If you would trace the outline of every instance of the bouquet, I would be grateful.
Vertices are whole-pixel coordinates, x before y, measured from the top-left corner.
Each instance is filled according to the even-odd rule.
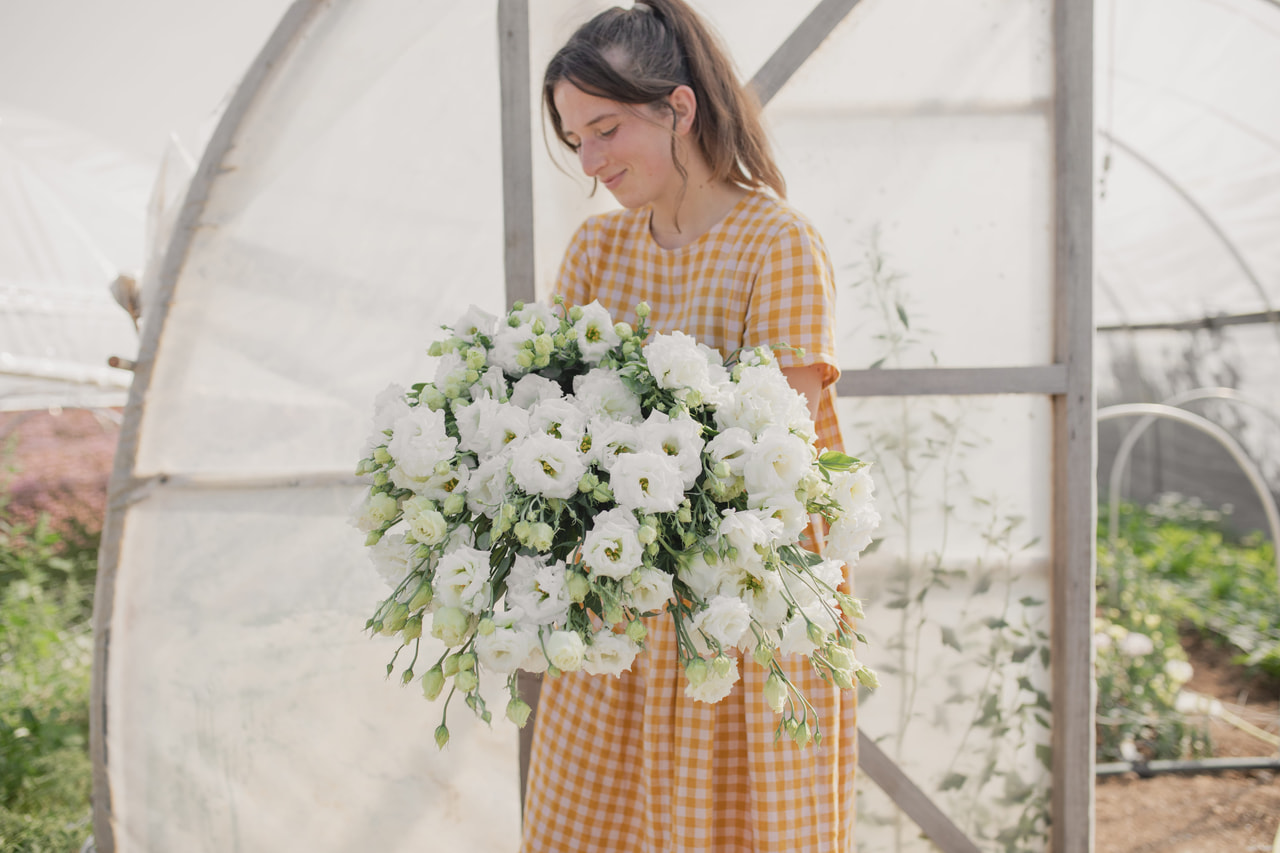
[[[429,352],[438,359],[433,382],[383,391],[376,403],[374,430],[356,471],[370,487],[354,509],[353,523],[365,533],[373,564],[392,589],[365,627],[401,641],[386,670],[390,676],[402,651],[413,649],[402,683],[415,679],[424,631],[447,648],[420,676],[423,693],[432,701],[449,688],[435,741],[448,742],[447,706],[456,693],[487,723],[492,716],[480,691],[481,671],[507,675],[506,717],[523,727],[531,711],[515,689],[515,671],[617,675],[629,669],[648,635],[643,617],[664,613],[674,620],[688,697],[709,703],[725,698],[739,677],[738,661],[767,668],[766,701],[780,716],[777,732],[803,745],[822,740],[816,713],[783,671],[781,655],[806,655],[822,677],[847,690],[859,681],[874,687],[875,676],[854,654],[860,605],[842,587],[845,567],[868,545],[878,520],[866,465],[841,453],[819,451],[805,399],[790,387],[768,347],[735,352],[729,358],[679,332],[649,335],[642,302],[637,329],[617,322],[597,303],[569,308],[558,297],[554,305],[519,303],[501,320],[474,307]],[[800,548],[802,536],[817,515],[831,524],[823,556]]]

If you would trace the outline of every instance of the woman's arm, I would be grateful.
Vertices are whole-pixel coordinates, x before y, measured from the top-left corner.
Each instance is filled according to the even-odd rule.
[[[805,395],[811,418],[816,422],[818,418],[818,409],[823,387],[824,366],[820,364],[815,364],[806,366],[782,368],[782,372],[793,389]]]

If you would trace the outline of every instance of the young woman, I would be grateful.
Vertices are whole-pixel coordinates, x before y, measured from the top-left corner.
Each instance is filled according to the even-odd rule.
[[[575,234],[563,262],[557,289],[571,305],[598,300],[618,319],[636,324],[635,306],[646,301],[654,331],[682,331],[725,353],[746,346],[785,342],[804,351],[779,351],[778,358],[793,386],[807,396],[823,447],[840,449],[832,385],[838,376],[833,329],[834,285],[827,252],[812,225],[781,201],[785,188],[758,120],[758,107],[737,81],[730,62],[705,24],[680,0],[649,0],[630,9],[611,8],[582,26],[553,58],[544,77],[544,103],[557,137],[578,155],[583,171],[613,194],[624,209],[588,219]],[[855,696],[823,683],[803,657],[787,661],[788,675],[819,710],[824,740],[801,750],[786,737],[775,743],[776,716],[764,702],[762,667],[746,666],[731,696],[714,705],[686,698],[670,616],[649,618],[647,649],[618,680],[573,673],[544,680],[536,721],[524,816],[525,853],[580,851],[845,851],[851,849],[856,751]]]

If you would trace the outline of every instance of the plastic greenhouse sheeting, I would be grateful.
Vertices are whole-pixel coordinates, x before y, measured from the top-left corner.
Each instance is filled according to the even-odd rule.
[[[492,312],[503,308],[503,188],[496,4],[387,0],[295,5],[259,69],[265,76],[229,138],[213,137],[226,153],[198,175],[159,282],[163,313],[149,321],[114,484],[103,566],[115,590],[97,636],[105,729],[98,825],[121,851],[517,849],[519,820],[515,729],[501,721],[488,730],[455,707],[447,752],[431,743],[439,709],[382,677],[392,647],[360,631],[382,591],[345,516],[358,491],[350,472],[369,426],[373,396],[389,383],[429,378],[428,342],[472,302]],[[863,0],[766,109],[793,201],[824,233],[838,273],[841,362],[848,368],[1033,366],[1051,364],[1054,195],[1052,41],[1050,0]],[[1048,395],[843,400],[841,412],[850,451],[875,460],[886,520],[883,547],[858,568],[858,592],[868,599],[871,660],[885,686],[862,704],[861,723],[962,828],[989,847],[1002,827],[1021,826],[1031,847],[1047,834],[1049,706],[1048,633],[1051,432]],[[560,152],[545,153],[534,98],[534,182],[538,286],[548,287],[569,234],[584,214],[603,205]],[[744,0],[701,2],[749,77],[813,6]],[[928,850],[910,823],[868,780],[860,785],[860,849]],[[551,0],[531,4],[532,90],[551,51],[599,5]]]

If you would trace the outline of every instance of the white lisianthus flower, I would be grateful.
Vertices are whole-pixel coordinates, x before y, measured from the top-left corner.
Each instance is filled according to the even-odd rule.
[[[532,557],[519,555],[515,559],[507,580],[507,601],[509,608],[517,610],[530,625],[550,625],[564,622],[572,603],[565,581],[566,568],[563,561],[546,564]]]
[[[440,462],[450,462],[457,449],[457,439],[447,433],[444,413],[423,406],[412,409],[410,413],[397,419],[393,426],[393,435],[386,447],[403,476],[411,480],[424,479],[432,475]]]
[[[502,370],[495,365],[488,368],[481,374],[480,379],[471,386],[471,396],[475,398],[484,395],[488,395],[497,400],[504,401],[508,399],[509,393],[508,385]]]
[[[530,325],[523,324],[513,327],[505,323],[500,323],[493,339],[493,345],[489,353],[489,361],[503,370],[508,376],[520,377],[527,373],[529,368],[519,364],[518,355],[524,344],[533,340],[535,335]]]
[[[459,608],[473,614],[478,614],[489,608],[491,596],[489,552],[469,547],[461,547],[443,555],[436,568],[433,584],[437,598],[442,605]]]
[[[610,473],[610,485],[619,506],[645,513],[675,512],[684,496],[683,476],[675,460],[663,454],[642,450],[635,453],[621,455],[617,458]]]
[[[403,505],[404,520],[418,542],[424,545],[433,546],[443,542],[448,532],[448,525],[442,513],[438,511],[432,501],[421,496],[416,496],[405,501]]]
[[[491,422],[498,405],[497,401],[488,396],[483,396],[468,403],[456,404],[452,407],[459,438],[459,447],[464,451],[476,453],[487,451],[488,440],[487,435],[482,438],[482,431],[485,425]]]
[[[442,354],[438,359],[432,383],[437,389],[447,397],[451,398],[459,396],[470,384],[467,380],[468,367],[462,355],[455,351]]]
[[[503,674],[509,674],[517,669],[528,657],[538,642],[538,636],[535,630],[500,627],[487,634],[478,634],[475,643],[475,649],[478,660],[484,669]]]
[[[619,579],[626,577],[642,565],[643,549],[638,539],[639,523],[631,511],[623,508],[617,508],[596,516],[591,529],[585,536],[582,551],[582,559],[593,575]]]
[[[547,330],[553,330],[559,327],[559,320],[554,306],[548,303],[536,302],[526,302],[521,309],[510,312],[510,316],[514,316],[520,324],[532,326],[536,321],[540,321]]]
[[[766,550],[778,540],[782,533],[783,523],[759,510],[738,511],[727,509],[722,512],[723,517],[720,526],[720,534],[738,553],[738,564],[744,566],[751,566],[761,558],[760,549]]]
[[[617,634],[607,630],[595,634],[585,651],[585,657],[582,669],[590,675],[608,675],[617,676],[625,671],[629,671],[640,650],[639,646],[624,634]]]
[[[678,570],[679,577],[696,596],[705,601],[716,595],[729,575],[727,567],[721,564],[713,564],[707,561],[701,550],[696,550],[682,561]]]
[[[585,306],[581,306],[581,317],[573,326],[579,348],[584,362],[593,366],[597,365],[607,352],[622,342],[614,328],[612,319],[608,311],[595,300]]]
[[[391,590],[395,590],[409,573],[416,562],[415,553],[417,545],[405,542],[404,534],[387,534],[368,550],[371,561],[378,574]]]
[[[509,451],[485,459],[473,472],[466,493],[467,509],[475,514],[482,514],[490,518],[494,518],[506,495],[508,473],[511,456]]]
[[[570,498],[577,492],[579,480],[587,471],[574,444],[545,434],[529,436],[513,450],[510,472],[515,481],[525,492],[555,498]]]
[[[1166,661],[1163,668],[1165,674],[1176,686],[1180,686],[1186,683],[1190,680],[1194,673],[1192,665],[1187,661],[1179,659],[1171,659]]]
[[[453,328],[453,335],[469,343],[473,343],[477,334],[492,338],[497,320],[497,317],[472,304],[468,308],[465,314]]]
[[[548,662],[564,672],[570,672],[582,669],[586,648],[581,638],[575,631],[559,630],[552,633],[545,643],[545,652]]]
[[[525,409],[530,409],[538,403],[550,399],[558,399],[563,397],[563,391],[558,383],[538,374],[527,374],[513,384],[510,395],[510,403]]]
[[[754,436],[773,425],[780,425],[788,429],[794,429],[808,437],[815,435],[806,400],[790,386],[778,367],[771,366],[744,366],[737,369],[738,381],[733,385],[731,397],[716,409],[716,423],[722,430],[735,426],[744,428]]]
[[[788,616],[789,606],[785,597],[782,580],[778,572],[765,569],[753,573],[743,572],[737,577],[736,591],[741,599],[748,607],[752,618],[766,631],[775,631],[784,624]],[[740,641],[754,646],[754,634],[746,632]]]
[[[674,460],[681,473],[683,488],[687,490],[693,487],[702,471],[702,453],[705,443],[701,438],[702,426],[686,412],[673,418],[655,409],[639,428],[643,449],[662,454]]]
[[[706,678],[697,684],[690,682],[686,683],[685,695],[693,700],[709,703],[717,703],[728,696],[739,679],[738,663],[736,657],[729,657],[731,664],[724,675],[720,675],[713,667],[709,666]]]
[[[516,445],[530,434],[530,423],[529,412],[511,403],[497,404],[488,414],[490,419],[480,427],[480,439],[483,445],[482,456],[499,454],[504,448]]]
[[[388,438],[386,432],[392,428],[398,419],[411,413],[412,409],[405,397],[405,389],[397,384],[391,384],[375,397],[373,423],[372,430],[361,452],[362,459],[369,457],[377,446],[386,445]]]
[[[836,631],[837,627],[835,619],[827,607],[816,604],[804,608],[783,626],[779,650],[782,655],[811,655],[819,646],[809,635],[806,617],[828,635]],[[835,608],[835,600],[826,602],[831,608]]]
[[[397,500],[384,492],[366,494],[351,508],[350,523],[361,531],[366,533],[379,529],[388,522],[392,520],[400,510]]]
[[[827,551],[843,560],[851,566],[855,564],[859,555],[872,542],[872,534],[879,524],[880,516],[873,506],[867,504],[855,513],[843,515],[831,525],[826,541]]]
[[[530,431],[544,433],[570,442],[576,446],[579,445],[587,429],[587,419],[584,412],[567,399],[557,398],[540,402],[529,410],[528,421]]]
[[[796,543],[807,526],[810,520],[804,504],[793,495],[781,494],[774,494],[759,502],[753,498],[749,503],[752,508],[761,510],[781,523],[778,545]]]
[[[706,452],[714,463],[724,463],[735,477],[743,475],[748,456],[754,445],[752,435],[746,430],[739,427],[732,427],[721,432],[706,445]]]
[[[635,453],[642,448],[642,438],[638,427],[630,423],[596,417],[589,422],[590,447],[589,458],[606,471],[611,471],[617,459],[623,454]]]
[[[691,626],[694,632],[700,631],[718,642],[723,650],[736,645],[750,627],[751,613],[748,605],[739,598],[721,595],[712,598],[706,609],[699,612],[695,617]]]
[[[575,396],[579,405],[587,415],[631,423],[638,422],[642,416],[639,399],[625,384],[615,370],[597,367],[587,373],[575,377],[573,383]]]
[[[747,454],[743,474],[749,497],[766,501],[772,496],[785,496],[793,498],[801,480],[808,471],[814,460],[813,449],[805,440],[780,426],[770,426],[759,434],[754,445]]]
[[[393,469],[391,476],[392,482],[399,487],[414,489],[419,495],[437,501],[444,501],[456,492],[464,493],[470,478],[471,470],[465,463],[454,466],[438,466],[435,473],[423,480],[413,480],[400,476],[400,469]]]
[[[836,472],[831,475],[831,487],[829,495],[837,504],[843,514],[854,514],[871,505],[874,500],[874,481],[868,468],[864,467],[853,472],[845,471]]]
[[[656,334],[642,349],[650,371],[659,387],[672,391],[678,400],[689,402],[692,394],[694,401],[716,406],[722,401],[727,391],[729,376],[720,354],[683,333],[678,331],[669,334]]]
[[[659,612],[665,608],[673,593],[671,576],[660,570],[646,567],[641,569],[638,581],[629,578],[624,581],[623,588],[630,595],[633,607],[641,613]]]

